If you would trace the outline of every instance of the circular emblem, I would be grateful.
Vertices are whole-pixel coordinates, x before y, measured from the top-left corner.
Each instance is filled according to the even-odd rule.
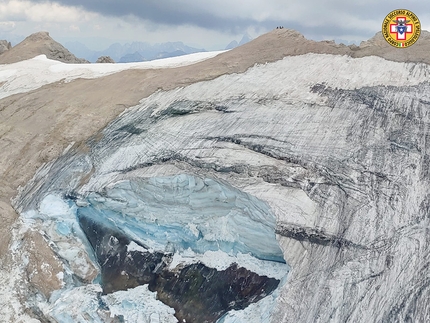
[[[412,12],[408,10],[404,9],[396,9],[389,13],[385,18],[382,24],[382,33],[386,41],[391,45],[395,47],[401,48],[405,48],[410,46],[414,44],[418,39],[420,35],[421,29],[420,21],[416,15]]]

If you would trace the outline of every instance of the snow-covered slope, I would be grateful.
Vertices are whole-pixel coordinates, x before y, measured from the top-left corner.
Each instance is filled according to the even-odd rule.
[[[126,236],[127,252],[161,251],[174,254],[173,260],[162,260],[171,267],[200,261],[221,271],[234,262],[252,271],[281,280],[278,288],[268,296],[242,310],[230,310],[219,322],[424,322],[430,319],[428,272],[430,251],[428,230],[429,226],[428,167],[430,147],[428,143],[430,88],[428,81],[430,68],[427,64],[390,62],[378,57],[357,58],[320,54],[306,54],[251,68],[246,73],[229,75],[166,92],[157,92],[113,120],[98,136],[87,141],[85,149],[77,145],[69,147],[59,159],[44,166],[13,202],[21,214],[22,226],[15,233],[14,256],[20,257],[20,237],[27,228],[41,231],[62,262],[64,270],[60,274],[64,286],[48,299],[23,291],[36,316],[62,321],[66,307],[69,319],[96,317],[122,315],[127,322],[175,321],[173,316],[160,318],[164,307],[145,286],[99,297],[101,279],[94,279],[92,270],[103,270],[95,252],[85,236],[82,221],[90,219]],[[111,234],[105,247],[112,251],[118,244]],[[80,306],[63,305],[73,299],[81,300]],[[137,303],[135,294],[149,302]]]
[[[41,55],[32,59],[10,64],[4,64],[0,65],[0,99],[14,94],[27,92],[39,88],[44,85],[60,81],[68,82],[78,78],[85,78],[87,79],[100,77],[126,70],[133,69],[148,69],[169,68],[183,66],[192,64],[214,57],[224,51],[208,52],[196,53],[182,56],[137,63],[99,64],[68,64],[46,58],[46,55]]]

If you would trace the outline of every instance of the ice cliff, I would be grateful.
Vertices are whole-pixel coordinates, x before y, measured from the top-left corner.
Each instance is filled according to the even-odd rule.
[[[252,294],[246,303],[236,295],[216,316],[219,322],[423,322],[430,320],[429,255],[429,150],[430,67],[426,64],[392,62],[376,57],[354,58],[321,54],[306,54],[263,65],[257,65],[242,74],[233,74],[166,92],[160,90],[128,110],[85,143],[71,146],[57,160],[45,165],[21,191],[13,203],[21,215],[23,228],[41,231],[63,264],[63,287],[47,299],[36,293],[29,295],[29,303],[35,315],[60,322],[123,320],[127,322],[175,322],[179,317],[191,322],[186,305],[195,304],[197,298],[160,303],[164,288],[169,289],[169,280],[181,275],[192,282],[184,290],[200,295],[214,287],[213,283],[199,289],[216,272],[232,286],[240,279],[262,286],[261,293]],[[140,259],[156,259],[147,272]],[[155,295],[158,286],[149,275],[156,273],[163,288]],[[215,292],[223,294],[229,288],[223,285]],[[250,295],[237,288],[244,298]]]

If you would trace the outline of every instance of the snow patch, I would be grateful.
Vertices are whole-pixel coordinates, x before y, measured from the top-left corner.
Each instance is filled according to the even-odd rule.
[[[148,251],[148,250],[139,245],[133,241],[127,246],[127,250],[128,252],[135,251],[144,253]]]
[[[159,322],[168,323],[175,323],[179,321],[174,316],[175,310],[164,304],[156,299],[156,292],[150,292],[147,285],[143,285],[126,291],[119,291],[102,297],[102,298],[110,308],[111,316],[117,315],[121,315],[124,317],[124,321],[128,323],[155,323]]]
[[[39,209],[39,213],[43,216],[55,218],[59,217],[66,218],[73,218],[74,214],[71,210],[70,206],[59,196],[51,194],[49,194],[41,201]]]
[[[235,257],[219,250],[215,251],[207,251],[202,254],[194,252],[190,249],[188,249],[183,252],[174,254],[172,261],[169,265],[170,270],[179,266],[183,266],[199,262],[204,264],[208,267],[217,269],[219,271],[225,270],[233,264],[236,263],[239,267],[243,267],[261,276],[265,276],[281,280],[281,279],[285,277],[289,270],[289,268],[287,264],[276,262],[263,261],[254,257],[249,254],[237,253]]]

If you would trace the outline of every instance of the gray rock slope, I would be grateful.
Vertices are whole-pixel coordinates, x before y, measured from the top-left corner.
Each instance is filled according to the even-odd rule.
[[[0,54],[1,54],[6,51],[12,48],[11,43],[5,40],[0,40]]]
[[[429,194],[430,126],[429,65],[421,63],[398,63],[375,57],[356,58],[323,54],[308,54],[286,58],[274,63],[258,65],[241,74],[233,74],[166,92],[157,92],[124,113],[88,142],[86,151],[73,147],[60,158],[42,168],[16,199],[15,206],[22,214],[32,214],[40,209],[41,202],[49,193],[84,197],[93,192],[102,192],[116,183],[132,178],[156,178],[183,174],[211,178],[230,185],[268,204],[277,219],[276,234],[285,259],[291,270],[270,314],[270,322],[426,322],[430,320],[430,295]],[[44,230],[42,218],[39,229]]]

